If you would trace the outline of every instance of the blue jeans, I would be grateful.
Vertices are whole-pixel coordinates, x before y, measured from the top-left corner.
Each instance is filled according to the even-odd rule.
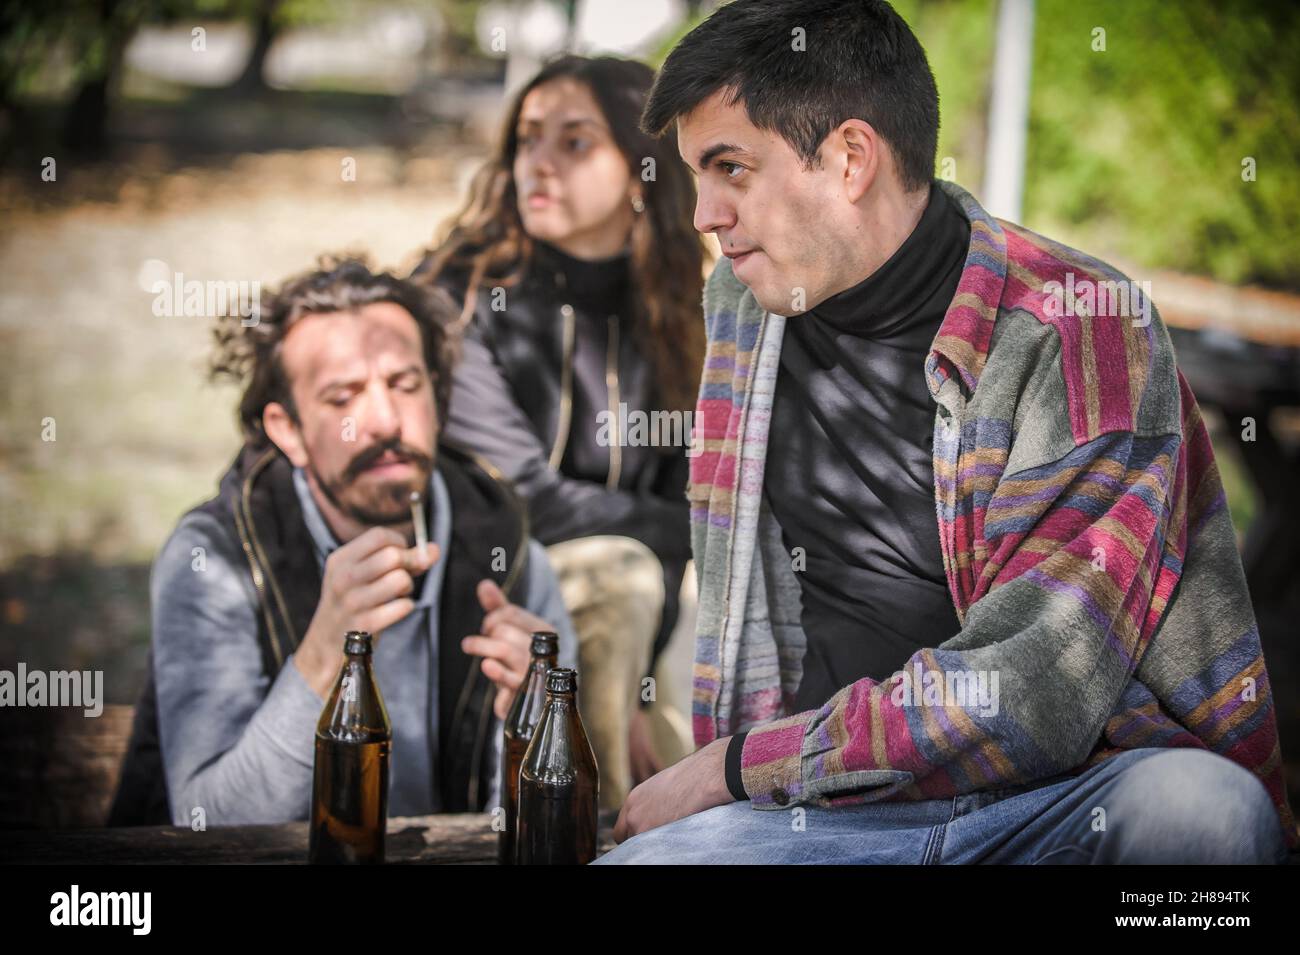
[[[1120,753],[1074,777],[1059,776],[1029,784],[927,801],[875,803],[831,809],[798,806],[785,810],[753,810],[747,801],[723,805],[633,837],[597,860],[596,864],[640,863],[851,864],[969,864],[973,863],[1054,864],[1279,864],[1287,858],[1278,813],[1260,780],[1228,758],[1203,750],[1147,748]]]

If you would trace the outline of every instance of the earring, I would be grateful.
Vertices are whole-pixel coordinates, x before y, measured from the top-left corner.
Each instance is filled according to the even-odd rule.
[[[640,195],[633,195],[632,200],[632,206],[635,213],[639,214],[643,212],[645,208],[644,201]]]

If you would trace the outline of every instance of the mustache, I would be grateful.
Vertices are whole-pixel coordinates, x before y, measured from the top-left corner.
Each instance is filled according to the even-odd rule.
[[[432,469],[432,460],[429,456],[397,439],[376,444],[358,454],[348,465],[343,474],[345,481],[351,482],[380,458],[390,452],[426,470]]]

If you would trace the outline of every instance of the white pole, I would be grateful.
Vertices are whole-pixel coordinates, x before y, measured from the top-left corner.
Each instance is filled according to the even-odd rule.
[[[1034,17],[1034,0],[1000,0],[995,51],[993,83],[985,164],[984,206],[994,216],[1017,222],[1021,219],[1032,62]]]

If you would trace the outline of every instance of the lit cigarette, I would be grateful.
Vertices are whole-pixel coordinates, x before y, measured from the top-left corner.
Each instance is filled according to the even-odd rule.
[[[424,510],[421,497],[418,492],[411,492],[410,496],[412,517],[414,528],[417,549],[422,553],[427,549],[428,539]]]

